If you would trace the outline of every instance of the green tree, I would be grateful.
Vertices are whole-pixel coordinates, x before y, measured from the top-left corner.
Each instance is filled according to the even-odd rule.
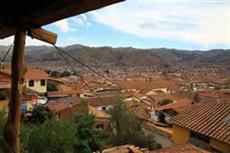
[[[61,75],[61,73],[57,71],[52,71],[51,74],[52,77],[60,77]]]
[[[103,135],[102,132],[95,129],[95,116],[90,114],[77,114],[75,119],[76,131],[77,142],[74,146],[74,149],[76,153],[90,153],[94,151],[102,150],[104,146],[104,141],[105,143],[106,136]]]
[[[53,118],[54,116],[54,114],[48,110],[49,109],[41,105],[39,105],[33,110],[31,118],[29,121],[33,122],[31,123],[36,123],[41,124],[45,122],[47,120],[49,120]]]
[[[67,77],[71,75],[71,72],[65,70],[62,74],[61,76],[63,77]]]
[[[132,144],[141,147],[145,147],[151,149],[151,150],[156,148],[156,144],[153,135],[148,134],[148,135],[143,132],[141,123],[127,106],[126,103],[121,100],[120,100],[107,112],[111,115],[112,131],[115,131],[110,136],[110,141],[113,145],[118,146],[116,145]]]
[[[38,126],[31,126],[31,132],[30,130],[28,135],[28,132],[26,137],[24,134],[24,138],[28,138],[27,144],[25,148],[28,152],[33,153],[69,153],[73,152],[73,145],[77,143],[76,142],[75,131],[73,127],[66,122],[60,120],[56,120],[54,119],[52,120],[48,120],[44,123]]]
[[[47,84],[47,91],[58,91],[57,83],[56,85],[54,82],[48,81]]]

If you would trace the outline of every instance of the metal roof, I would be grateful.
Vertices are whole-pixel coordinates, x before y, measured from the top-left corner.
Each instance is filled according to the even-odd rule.
[[[0,38],[4,38],[13,35],[15,32],[15,26],[19,25],[19,24],[23,25],[28,29],[41,27],[42,26],[62,19],[83,13],[97,9],[105,6],[119,2],[123,1],[125,0],[20,0],[16,1],[12,0],[3,0],[0,6]]]

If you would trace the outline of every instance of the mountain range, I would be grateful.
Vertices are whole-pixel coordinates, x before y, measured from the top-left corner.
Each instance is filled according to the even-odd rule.
[[[73,56],[79,59],[83,62],[87,64],[93,64],[91,63],[102,65],[110,63],[110,64],[121,65],[146,66],[150,66],[166,64],[174,65],[189,64],[195,64],[210,63],[220,65],[230,65],[230,49],[218,49],[205,51],[193,50],[194,51],[186,50],[182,50],[162,48],[152,49],[140,49],[129,47],[123,48],[101,47],[91,47],[80,45],[73,45],[61,48],[66,51]],[[54,47],[48,46],[26,46],[25,58],[28,63],[32,63],[48,61],[52,62],[63,63],[63,59],[58,53]],[[0,46],[0,57],[3,58],[4,54],[9,47],[10,46]],[[8,59],[9,61],[10,56],[9,54]]]

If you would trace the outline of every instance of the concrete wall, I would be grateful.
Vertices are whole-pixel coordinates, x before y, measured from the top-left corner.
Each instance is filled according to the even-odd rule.
[[[186,144],[188,142],[190,135],[190,131],[188,129],[180,127],[181,126],[173,125],[173,132],[172,136],[173,144],[177,145],[182,144]]]
[[[41,86],[41,80],[34,80],[34,86],[30,87],[29,84],[29,80],[25,80],[27,81],[24,83],[26,83],[26,87],[33,90],[38,92],[41,93],[46,93],[47,91],[47,80],[45,80],[45,86]]]
[[[230,153],[230,145],[222,142],[218,140],[214,139],[211,139],[209,144],[210,146],[211,147],[220,151],[224,153]]]

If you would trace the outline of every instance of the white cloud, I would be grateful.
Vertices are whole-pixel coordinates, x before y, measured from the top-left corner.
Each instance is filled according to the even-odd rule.
[[[96,22],[102,23],[106,25],[110,26],[117,30],[144,38],[155,38],[185,41],[205,46],[218,44],[229,45],[230,43],[230,1],[223,1],[211,0],[213,1],[201,0],[191,1],[187,0],[184,2],[176,0],[164,0],[160,1],[148,0],[140,0],[136,1],[132,0],[127,1],[98,11],[95,11],[90,14]]]
[[[88,19],[87,15],[83,14],[80,15],[72,18],[72,21],[78,25],[88,27],[91,25]]]
[[[63,19],[63,20],[58,21],[53,24],[56,25],[62,32],[66,32],[70,31],[70,29],[67,19]]]
[[[32,39],[31,37],[27,36],[26,37],[26,46],[30,46],[31,45],[35,46],[44,45],[51,45],[49,44],[36,39]],[[11,45],[14,41],[14,37],[12,36],[4,39],[2,39],[0,41],[0,45],[5,45],[3,46]]]

